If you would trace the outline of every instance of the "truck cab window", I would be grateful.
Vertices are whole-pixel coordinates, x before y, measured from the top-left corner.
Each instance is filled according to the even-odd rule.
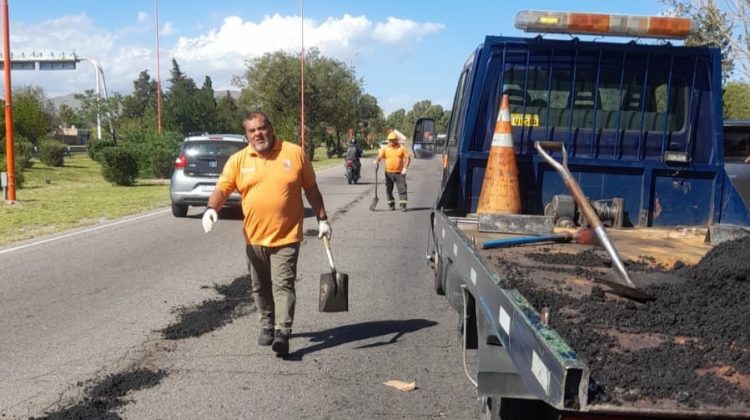
[[[459,118],[462,114],[460,110],[462,106],[466,84],[467,77],[470,69],[466,66],[460,77],[454,98],[453,106],[452,107],[449,128],[449,133],[447,145],[448,147],[452,147],[456,145],[458,141],[458,136]]]

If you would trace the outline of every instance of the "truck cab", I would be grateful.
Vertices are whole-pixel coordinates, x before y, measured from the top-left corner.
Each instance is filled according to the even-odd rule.
[[[542,35],[532,38],[488,36],[467,59],[460,74],[443,154],[443,191],[437,206],[466,214],[475,213],[501,96],[509,96],[514,147],[519,168],[524,214],[543,214],[545,206],[565,188],[553,170],[540,159],[533,146],[537,140],[562,142],[566,146],[571,171],[587,195],[593,200],[621,198],[624,208],[624,226],[705,226],[709,224],[750,225],[746,188],[736,184],[737,178],[727,173],[723,140],[720,53],[715,48],[674,46],[670,43],[615,42],[547,39]]]

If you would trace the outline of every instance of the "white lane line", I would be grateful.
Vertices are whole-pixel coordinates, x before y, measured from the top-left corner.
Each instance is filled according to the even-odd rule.
[[[4,254],[23,249],[43,244],[70,237],[118,225],[142,219],[162,214],[170,211],[170,209],[167,209],[127,219],[120,220],[110,223],[62,235],[15,247],[0,251],[0,254]]]

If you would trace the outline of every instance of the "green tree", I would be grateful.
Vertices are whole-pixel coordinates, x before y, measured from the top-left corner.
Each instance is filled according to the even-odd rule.
[[[179,64],[173,58],[169,89],[165,95],[165,101],[164,105],[166,126],[170,129],[186,135],[190,132],[205,130],[203,121],[199,118],[198,107],[196,100],[198,90],[194,81],[180,70]]]
[[[750,83],[730,82],[725,87],[723,97],[723,110],[725,119],[750,119]]]
[[[110,97],[105,99],[95,94],[93,90],[89,89],[82,94],[76,94],[75,98],[81,102],[79,114],[84,124],[92,133],[96,133],[97,129],[99,124],[102,131],[102,137],[108,137],[113,143],[117,143],[115,128],[117,126],[123,99],[121,95],[117,93]]]
[[[236,101],[228,91],[226,95],[221,97],[217,103],[215,127],[215,132],[228,133],[244,133],[242,123],[243,113],[239,108]]]
[[[374,96],[367,94],[363,94],[359,101],[359,119],[364,129],[362,134],[364,135],[369,147],[376,145],[381,133],[384,133],[386,128],[385,120],[382,110],[378,104],[377,100]]]
[[[71,126],[81,127],[84,125],[81,117],[77,113],[75,109],[66,104],[61,104],[57,113],[57,118],[61,126],[66,127],[73,127]]]
[[[386,125],[390,128],[394,128],[405,133],[409,132],[410,123],[407,117],[407,112],[402,108],[396,110],[389,114],[386,118]]]
[[[341,144],[342,138],[349,129],[357,129],[360,124],[370,126],[369,119],[383,118],[375,98],[364,93],[362,81],[357,79],[352,69],[342,62],[320,55],[319,50],[312,48],[305,55],[305,123],[310,135],[306,135],[308,145],[321,142],[327,135],[328,127],[334,128],[336,144]],[[243,76],[234,78],[234,84],[242,89],[239,101],[240,107],[264,110],[274,123],[275,130],[281,138],[298,141],[300,114],[300,68],[299,57],[279,51],[250,60],[246,63],[247,67]]]
[[[234,84],[241,88],[241,93],[238,101],[241,107],[251,110],[263,110],[273,122],[276,133],[282,138],[292,141],[296,140],[297,136],[300,116],[300,68],[299,59],[280,51],[272,53],[267,53],[262,56],[250,60],[245,63],[247,67],[242,78],[234,78]]]
[[[196,115],[195,116],[196,125],[203,127],[203,131],[214,132],[216,131],[216,125],[217,103],[215,98],[215,94],[210,77],[206,76],[203,85],[200,90],[197,91],[194,98]]]
[[[14,132],[25,137],[34,144],[38,144],[38,140],[52,131],[52,116],[45,111],[47,107],[47,101],[42,88],[29,86],[14,90],[13,95],[13,112]]]
[[[142,118],[148,116],[150,117],[155,115],[156,103],[157,99],[156,97],[157,81],[151,79],[147,70],[142,70],[137,79],[133,81],[133,93],[124,98],[122,105],[122,116],[125,118]]]
[[[690,36],[686,41],[686,45],[708,45],[720,48],[722,53],[723,82],[727,81],[738,63],[746,79],[750,77],[750,26],[747,19],[750,14],[750,0],[729,0],[718,3],[714,0],[660,0],[671,7],[672,13],[678,16],[691,18],[698,23],[698,31]]]
[[[443,109],[442,106],[433,104],[428,100],[424,100],[414,104],[412,110],[407,113],[406,119],[409,125],[408,129],[410,134],[418,118],[432,118],[436,123],[436,128],[439,133],[444,133],[447,129],[447,125],[449,120],[450,112]]]

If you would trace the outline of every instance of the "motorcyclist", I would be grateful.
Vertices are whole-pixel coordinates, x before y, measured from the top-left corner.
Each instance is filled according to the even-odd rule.
[[[354,174],[355,179],[360,178],[360,173],[361,167],[360,158],[362,155],[362,149],[358,146],[355,138],[350,138],[348,146],[346,150],[346,157],[345,157],[347,161],[351,160],[353,164]]]

